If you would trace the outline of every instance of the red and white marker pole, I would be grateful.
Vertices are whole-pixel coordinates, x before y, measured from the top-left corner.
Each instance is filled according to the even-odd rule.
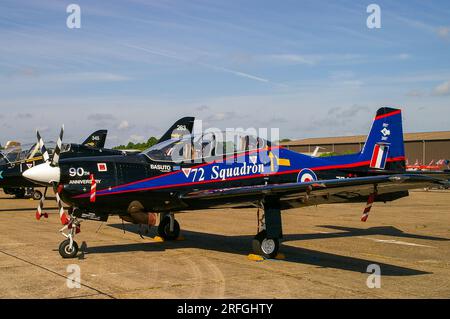
[[[373,194],[370,194],[367,202],[366,207],[361,218],[362,223],[363,222],[366,222],[367,220],[372,207],[375,200],[376,193],[371,193]]]
[[[94,174],[91,174],[90,177],[91,181],[91,185],[90,200],[91,203],[95,203],[96,199],[96,182],[94,176]]]

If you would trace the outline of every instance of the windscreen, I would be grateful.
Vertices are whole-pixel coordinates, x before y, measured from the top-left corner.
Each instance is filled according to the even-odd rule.
[[[233,132],[208,132],[201,135],[188,135],[181,138],[173,139],[160,143],[142,152],[146,156],[155,161],[166,161],[179,163],[184,161],[186,162],[199,159],[216,158],[227,155],[245,152],[263,148],[267,146],[267,141],[256,136]]]

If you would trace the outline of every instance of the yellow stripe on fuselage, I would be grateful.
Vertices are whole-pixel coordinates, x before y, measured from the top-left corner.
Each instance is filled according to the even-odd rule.
[[[289,159],[286,159],[278,158],[278,165],[281,166],[285,166],[290,167],[291,165],[291,163]]]

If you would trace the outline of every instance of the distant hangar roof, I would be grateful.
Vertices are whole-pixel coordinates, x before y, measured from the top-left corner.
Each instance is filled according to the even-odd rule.
[[[287,146],[315,145],[343,144],[348,144],[365,143],[367,135],[358,135],[356,136],[343,136],[337,137],[315,138],[310,138],[281,143],[282,145]],[[443,140],[450,140],[450,131],[438,131],[436,132],[407,133],[404,134],[404,138],[405,142],[420,141]]]

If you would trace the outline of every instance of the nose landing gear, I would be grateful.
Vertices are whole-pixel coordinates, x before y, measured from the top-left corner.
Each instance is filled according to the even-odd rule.
[[[80,232],[80,223],[82,222],[73,216],[70,216],[69,223],[63,227],[60,231],[63,236],[66,237],[66,240],[62,241],[59,246],[59,251],[60,255],[64,258],[75,258],[79,250],[78,244],[74,240],[75,235]]]
[[[78,244],[74,241],[72,239],[72,243],[69,239],[67,239],[60,243],[59,247],[59,251],[60,255],[64,258],[75,258],[77,254],[79,249]]]

